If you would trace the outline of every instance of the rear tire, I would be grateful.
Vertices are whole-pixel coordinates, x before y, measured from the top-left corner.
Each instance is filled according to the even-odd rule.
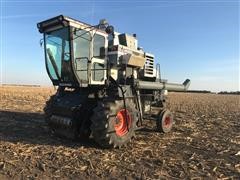
[[[123,100],[113,101],[115,100],[104,100],[99,102],[97,106],[94,108],[92,117],[91,118],[92,123],[91,125],[91,129],[94,140],[101,146],[105,148],[114,147],[114,148],[119,147],[125,146],[132,138],[135,134],[135,131],[137,119],[137,111],[134,102],[130,100],[126,100],[126,112],[124,109],[124,105]],[[125,117],[127,113],[127,118]]]
[[[169,133],[167,132],[171,131],[173,124],[173,117],[172,113],[168,110],[165,109],[163,110],[159,113],[157,121],[156,120],[157,131],[165,133]]]

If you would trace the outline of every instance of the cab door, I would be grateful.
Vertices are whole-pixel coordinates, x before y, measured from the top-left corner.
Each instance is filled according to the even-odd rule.
[[[101,85],[105,84],[106,76],[107,76],[107,72],[106,67],[107,69],[107,64],[106,62],[107,60],[105,56],[107,53],[107,34],[104,34],[106,33],[96,31],[93,36],[92,45],[92,49],[91,68],[91,76],[90,81],[89,83],[93,85]]]
[[[80,87],[87,87],[89,83],[90,80],[89,75],[89,68],[91,53],[91,43],[92,39],[90,31],[86,29],[73,29],[72,48],[73,46],[73,65],[75,76],[76,76],[79,83]]]

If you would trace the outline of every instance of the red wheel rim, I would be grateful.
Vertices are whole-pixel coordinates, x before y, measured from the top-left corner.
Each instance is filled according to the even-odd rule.
[[[131,122],[131,116],[129,114],[128,110],[123,109],[119,111],[118,112],[116,117],[116,121],[114,127],[117,135],[121,137],[122,136],[123,136],[128,133],[128,129],[130,128]],[[126,115],[127,113],[127,117],[126,119]]]
[[[171,118],[172,117],[168,116],[166,118],[165,116],[164,123],[165,124],[163,124],[165,128],[169,128],[171,126],[172,122]]]

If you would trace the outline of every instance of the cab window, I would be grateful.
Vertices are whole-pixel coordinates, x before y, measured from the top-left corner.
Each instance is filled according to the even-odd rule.
[[[105,37],[98,34],[95,34],[93,38],[93,56],[101,59],[104,59],[105,49]]]
[[[87,83],[88,82],[87,65],[90,58],[90,48],[91,38],[90,33],[84,30],[76,30],[73,36],[73,45],[74,57],[74,61],[77,73],[78,78],[83,82]]]
[[[99,63],[94,63],[93,66],[93,80],[96,81],[103,81],[104,79],[104,65]]]

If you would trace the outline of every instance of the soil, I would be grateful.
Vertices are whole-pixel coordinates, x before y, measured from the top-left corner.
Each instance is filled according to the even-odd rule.
[[[140,130],[136,133],[136,137],[126,148],[116,149],[102,149],[91,139],[84,141],[73,141],[66,139],[61,139],[51,135],[44,121],[43,109],[45,102],[55,90],[51,88],[33,87],[10,87],[4,86],[0,88],[1,101],[0,106],[0,179],[117,179],[214,179],[218,178],[223,179],[240,179],[240,95],[225,95],[192,93],[169,93],[168,102],[169,109],[173,112],[175,121],[174,127],[170,133],[164,134],[156,132],[155,122],[149,121],[145,121],[145,128]]]

